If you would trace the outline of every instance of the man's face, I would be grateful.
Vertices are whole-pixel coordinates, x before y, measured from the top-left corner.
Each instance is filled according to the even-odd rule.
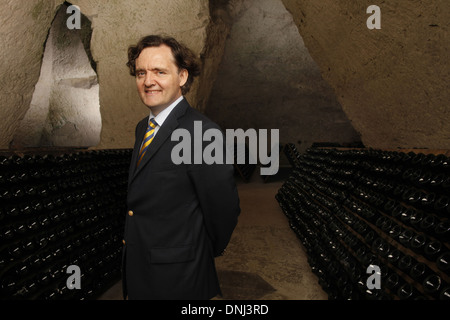
[[[167,107],[178,98],[182,95],[181,88],[186,82],[188,77],[188,70],[179,70],[175,63],[171,49],[167,45],[162,45],[158,47],[149,47],[144,49],[136,60],[136,82],[139,94],[144,104],[150,108],[155,116]]]

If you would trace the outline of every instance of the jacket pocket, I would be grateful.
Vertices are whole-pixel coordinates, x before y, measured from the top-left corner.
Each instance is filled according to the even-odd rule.
[[[187,246],[174,247],[162,248],[151,248],[149,252],[150,257],[150,263],[158,264],[171,263],[178,263],[187,262],[193,260],[195,256],[194,246],[191,245]]]

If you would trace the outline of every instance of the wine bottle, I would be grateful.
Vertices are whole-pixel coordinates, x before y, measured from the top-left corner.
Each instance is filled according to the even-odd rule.
[[[401,285],[397,291],[397,295],[400,299],[401,300],[412,300],[419,296],[420,296],[420,294],[418,290],[410,283],[407,282],[402,285],[402,287]]]
[[[449,242],[450,240],[450,221],[448,220],[443,220],[445,221],[440,221],[436,226],[434,230],[434,235],[435,233],[436,237],[445,242]]]
[[[414,229],[419,230],[420,230],[420,224],[423,219],[425,215],[426,214],[422,211],[418,210],[414,210],[410,217],[410,224]]]
[[[406,282],[399,274],[395,272],[391,272],[388,276],[385,284],[387,289],[388,289],[392,292],[397,292],[397,291],[402,285],[406,283]]]
[[[409,248],[410,247],[411,241],[416,235],[416,233],[411,230],[407,229],[406,229],[400,234],[399,239],[400,243],[407,248]]]
[[[418,261],[411,256],[407,254],[406,254],[399,260],[398,265],[398,266],[403,272],[408,273],[409,273],[411,269],[414,265],[418,263]]]
[[[364,239],[366,243],[370,246],[371,246],[374,240],[378,238],[378,236],[374,230],[370,230],[365,236]]]
[[[443,195],[437,199],[434,204],[434,209],[438,212],[436,213],[440,214],[445,217],[447,216],[447,210],[450,204],[450,198],[447,196]]]
[[[406,209],[408,210],[403,211],[400,217],[400,218],[403,223],[407,225],[411,225],[411,217],[415,212],[415,210],[410,208]]]
[[[418,234],[411,239],[410,248],[416,253],[422,255],[428,240],[427,237],[421,234]]]
[[[409,274],[410,274],[411,278],[420,283],[422,283],[423,280],[430,275],[434,273],[434,271],[429,268],[425,263],[421,262],[419,262],[412,266],[412,267]]]
[[[449,275],[450,275],[450,251],[446,251],[439,255],[436,261],[436,265],[438,269]]]
[[[419,187],[423,189],[426,189],[429,185],[432,178],[433,173],[430,171],[424,171],[420,176],[417,182],[418,182]]]
[[[430,261],[431,261],[435,262],[438,256],[442,253],[442,249],[444,248],[442,242],[441,242],[437,240],[430,240],[426,245],[424,249],[424,257]]]
[[[396,201],[391,199],[385,203],[383,208],[386,213],[390,215],[392,215],[392,212],[397,205],[398,205]]]
[[[431,296],[436,299],[439,298],[439,294],[442,289],[443,289],[444,283],[444,282],[439,274],[434,273],[430,275],[429,275],[423,280],[422,285],[425,292],[427,294]]]
[[[431,192],[431,193],[422,192],[420,196],[420,204],[422,208],[426,211],[432,211],[434,204],[435,206],[437,196],[436,194]]]
[[[387,256],[388,261],[392,264],[396,266],[398,266],[399,261],[404,257],[404,254],[399,250],[395,248],[389,252]]]
[[[443,173],[438,173],[431,178],[430,183],[431,188],[432,188],[436,190],[440,190],[443,182],[444,182],[445,178],[445,174]]]
[[[401,204],[398,204],[397,207],[396,205],[392,211],[392,217],[400,221],[401,220],[401,216],[403,212],[407,210],[408,209]]]
[[[407,202],[411,205],[415,206],[416,204],[420,203],[421,199],[421,192],[418,190],[412,187],[408,187],[404,192],[402,195],[402,199]]]
[[[381,238],[379,237],[376,239],[375,239],[372,245],[373,250],[382,257],[386,257],[390,252],[391,251],[391,247],[389,243]]]
[[[440,292],[439,299],[440,300],[450,300],[450,287],[446,287]]]
[[[439,223],[439,220],[434,215],[430,214],[428,215],[426,215],[422,220],[420,224],[420,229],[425,233],[430,235],[434,235],[434,230],[436,226],[437,223]]]

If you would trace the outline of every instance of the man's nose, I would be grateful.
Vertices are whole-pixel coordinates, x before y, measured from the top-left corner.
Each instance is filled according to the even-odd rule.
[[[155,81],[154,76],[152,73],[147,73],[144,80],[144,85],[148,87],[155,85]]]

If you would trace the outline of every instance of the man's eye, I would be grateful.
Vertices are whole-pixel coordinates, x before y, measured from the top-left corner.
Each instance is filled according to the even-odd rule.
[[[138,72],[137,75],[138,77],[142,77],[146,74],[143,72]]]

